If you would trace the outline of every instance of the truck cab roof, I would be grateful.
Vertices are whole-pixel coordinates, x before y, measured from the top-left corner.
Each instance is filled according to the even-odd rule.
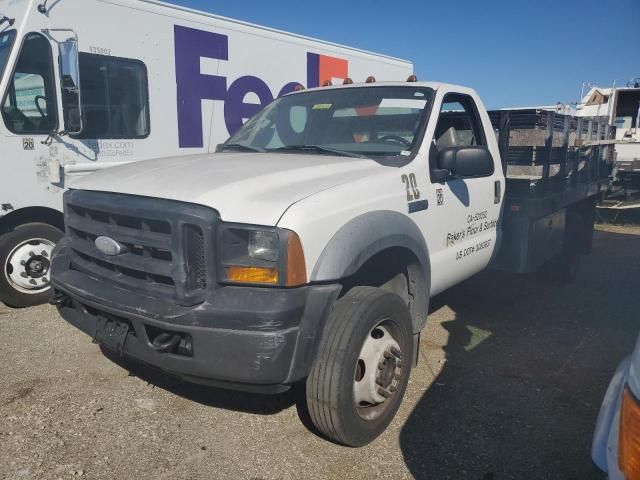
[[[381,87],[385,86],[390,87],[404,87],[411,88],[420,87],[429,88],[435,90],[444,89],[452,91],[458,91],[462,93],[476,92],[472,89],[464,86],[442,82],[428,81],[419,81],[415,82],[401,81],[374,81],[376,82],[367,83],[363,82],[359,83],[332,85],[301,90],[288,94],[290,95],[312,91],[337,89],[360,88]]]

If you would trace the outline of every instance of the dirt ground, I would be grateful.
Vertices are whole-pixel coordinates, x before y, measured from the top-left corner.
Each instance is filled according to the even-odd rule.
[[[485,272],[433,300],[428,328],[422,336],[420,365],[414,370],[404,404],[389,430],[373,444],[357,450],[333,445],[317,437],[300,421],[299,390],[271,398],[181,384],[147,369],[136,369],[136,376],[104,356],[88,337],[64,322],[50,306],[15,311],[0,305],[0,478],[7,479],[187,479],[373,478],[466,479],[603,479],[590,460],[590,443],[599,406],[611,376],[619,362],[630,353],[640,327],[640,300],[637,283],[640,276],[640,233],[639,229],[598,227],[593,253],[583,261],[580,279],[571,286],[552,285],[537,277],[522,277],[496,272]]]

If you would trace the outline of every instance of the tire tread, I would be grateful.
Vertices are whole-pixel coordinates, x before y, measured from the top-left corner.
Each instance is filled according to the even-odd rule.
[[[341,404],[341,392],[338,386],[342,356],[335,354],[341,341],[345,342],[344,337],[351,324],[348,320],[354,317],[359,311],[363,310],[363,305],[369,304],[377,298],[390,294],[375,287],[358,286],[353,288],[337,302],[325,328],[317,358],[307,382],[307,400],[309,413],[313,422],[322,434],[335,441],[348,445],[352,443],[339,418],[338,409]]]

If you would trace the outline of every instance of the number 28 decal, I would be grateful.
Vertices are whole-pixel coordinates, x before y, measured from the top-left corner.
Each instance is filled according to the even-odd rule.
[[[420,198],[420,193],[418,189],[417,181],[416,177],[414,173],[410,173],[409,175],[403,174],[401,177],[402,182],[405,184],[407,197],[407,201],[411,202]]]

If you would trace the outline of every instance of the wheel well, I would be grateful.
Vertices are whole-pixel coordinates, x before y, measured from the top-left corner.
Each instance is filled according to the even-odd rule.
[[[21,225],[29,223],[46,223],[64,231],[64,223],[63,214],[57,210],[45,207],[27,207],[12,212],[0,218],[0,234],[6,233]]]
[[[381,288],[397,294],[403,298],[408,306],[413,320],[415,332],[419,332],[424,326],[426,322],[426,314],[428,309],[429,289],[429,277],[428,272],[424,272],[420,262],[411,250],[401,247],[393,247],[382,250],[369,259],[352,275],[342,280],[342,296],[354,286],[371,286]]]

